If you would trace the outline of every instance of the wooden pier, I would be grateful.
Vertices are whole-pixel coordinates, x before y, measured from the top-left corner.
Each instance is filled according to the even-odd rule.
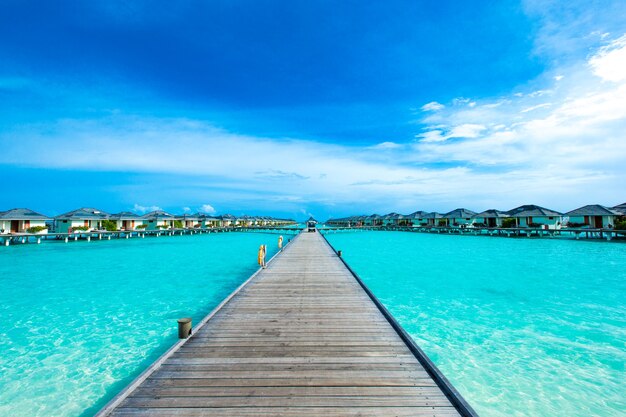
[[[330,246],[321,234],[302,232],[262,270],[254,275],[210,314],[203,321],[190,338],[179,342],[98,413],[97,417],[162,416],[309,416],[477,416],[474,412]]]

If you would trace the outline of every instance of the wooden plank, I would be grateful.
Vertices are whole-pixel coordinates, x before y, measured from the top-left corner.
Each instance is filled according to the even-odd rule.
[[[318,387],[289,386],[239,387],[163,387],[151,388],[142,386],[135,390],[134,395],[138,397],[142,396],[147,397],[201,396],[212,397],[232,397],[245,396],[249,397],[260,396],[274,397],[291,396],[382,396],[388,397],[405,396],[440,398],[445,398],[437,387],[412,386],[408,387],[386,387],[382,386]]]
[[[205,417],[209,416],[214,417],[330,417],[390,417],[453,416],[459,416],[458,411],[452,407],[423,408],[407,407],[318,407],[251,407],[249,408],[120,408],[115,411],[115,416],[122,417]]]
[[[203,396],[183,397],[164,397],[160,395],[154,398],[135,396],[128,398],[121,406],[126,407],[159,408],[168,407],[188,408],[261,407],[389,407],[393,406],[402,407],[450,407],[449,402],[445,396],[431,398],[427,397],[405,396],[395,396],[391,397],[383,396],[293,396],[271,397],[267,396],[253,397],[207,397]]]
[[[116,403],[100,412],[99,416],[306,416],[460,416],[447,394],[440,388],[368,294],[318,233],[302,233],[291,242],[282,253],[235,294],[185,342],[180,344],[142,379],[118,397]]]

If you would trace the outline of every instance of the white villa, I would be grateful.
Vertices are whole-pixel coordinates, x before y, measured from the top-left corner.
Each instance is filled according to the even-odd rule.
[[[507,212],[511,218],[515,218],[517,227],[539,227],[551,229],[559,229],[562,224],[562,214],[553,210],[552,210],[535,205],[522,205]]]
[[[382,217],[383,222],[383,226],[394,226],[398,224],[399,217],[402,216],[398,213],[393,212],[388,214],[387,214]]]
[[[109,220],[116,221],[117,230],[131,231],[135,230],[144,224],[144,220],[136,214],[131,212],[121,212],[119,213],[110,215]]]
[[[171,214],[161,210],[155,210],[140,217],[147,225],[146,230],[150,230],[167,229],[174,228],[174,222],[177,220],[175,216]]]
[[[621,215],[619,211],[600,205],[595,204],[593,205],[587,205],[565,213],[568,218],[567,225],[576,226],[598,228],[612,228],[615,224],[615,219]]]
[[[201,216],[200,212],[195,214],[185,214],[181,216],[180,216],[176,219],[182,222],[184,228],[192,229],[195,228],[200,228],[201,226]]]
[[[243,215],[243,216],[237,218],[236,222],[235,224],[239,226],[246,227],[254,226],[257,220],[247,215]]]
[[[418,210],[413,213],[408,215],[409,216],[405,216],[407,220],[407,225],[412,226],[424,226],[428,224],[428,220],[424,217],[429,213],[422,211]]]
[[[364,224],[367,226],[381,226],[383,222],[382,218],[383,217],[377,214],[372,214],[374,215],[366,216],[364,220]]]
[[[510,218],[510,215],[508,213],[495,209],[489,209],[477,214],[473,216],[474,224],[483,224],[487,227],[493,228],[498,227],[502,227],[502,223],[504,218]]]
[[[426,220],[428,226],[438,226],[441,219],[443,219],[443,215],[439,213],[435,212],[432,212],[424,214],[422,218]]]
[[[612,207],[612,209],[618,212],[622,215],[626,215],[626,203],[623,203],[616,206]]]
[[[458,208],[447,213],[442,216],[446,221],[448,226],[457,226],[464,227],[470,225],[474,222],[473,217],[477,214],[470,210],[463,208]]]
[[[199,222],[201,226],[199,227],[204,228],[210,228],[221,227],[222,223],[222,221],[219,217],[207,215],[208,214],[200,214],[199,217]]]
[[[53,220],[46,216],[26,208],[15,208],[0,213],[0,234],[19,233],[28,233],[28,230],[32,228],[45,228],[37,233],[47,233],[47,228],[46,221]]]
[[[55,226],[55,231],[59,233],[71,233],[77,227],[83,228],[84,226],[89,231],[102,229],[102,221],[106,220],[110,217],[108,213],[102,211],[94,208],[81,208],[65,213],[54,218]]]
[[[221,216],[222,222],[222,226],[225,227],[229,227],[238,225],[237,220],[235,216],[228,214],[226,214]]]

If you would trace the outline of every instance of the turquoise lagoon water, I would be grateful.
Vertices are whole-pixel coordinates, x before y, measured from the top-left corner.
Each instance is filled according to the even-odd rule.
[[[395,232],[330,233],[327,237],[334,247],[341,250],[347,261],[482,417],[519,416],[609,417],[626,415],[626,244],[583,241],[438,235]]]
[[[177,340],[177,318],[191,316],[196,323],[255,271],[258,245],[268,244],[268,255],[275,253],[277,236],[268,234],[223,233],[219,234],[71,243],[46,243],[39,245],[18,245],[0,249],[0,416],[22,417],[53,416],[91,416],[102,406]]]

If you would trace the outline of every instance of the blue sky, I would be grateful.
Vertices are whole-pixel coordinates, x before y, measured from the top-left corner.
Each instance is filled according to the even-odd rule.
[[[625,201],[626,136],[626,3],[619,1],[475,1],[391,1],[366,3],[354,1],[239,1],[173,2],[54,2],[4,1],[0,21],[0,173],[5,190],[0,196],[0,210],[23,205],[52,215],[81,206],[95,206],[108,211],[133,210],[140,212],[158,207],[178,213],[185,210],[269,214],[302,218],[310,213],[320,218],[360,213],[426,210],[449,211],[461,205],[475,210],[493,208],[508,209],[523,203],[534,203],[565,211],[591,202],[612,205]]]

